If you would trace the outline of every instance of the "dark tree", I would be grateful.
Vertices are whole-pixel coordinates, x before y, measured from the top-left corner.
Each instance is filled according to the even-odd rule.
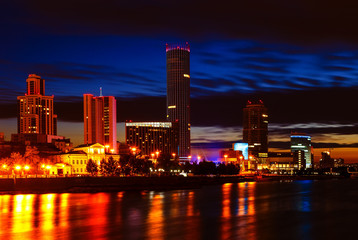
[[[123,155],[121,155],[119,161],[119,171],[117,171],[117,175],[118,174],[130,175],[131,171],[130,161],[131,155],[125,154]]]
[[[103,158],[100,162],[99,171],[101,175],[106,175],[106,162]]]
[[[178,169],[180,168],[178,159],[172,159],[172,156],[169,154],[162,154],[158,157],[157,164],[157,168],[161,168],[165,170],[166,171],[175,170],[173,169]]]
[[[86,166],[86,170],[89,174],[93,176],[98,174],[98,167],[96,163],[91,159],[89,159]]]
[[[197,175],[204,175],[215,174],[217,173],[215,163],[211,162],[203,161],[204,162],[200,162],[198,165],[194,165],[194,174]]]
[[[114,160],[112,156],[110,156],[105,164],[105,174],[108,175],[112,176],[115,175],[118,167],[118,162]]]

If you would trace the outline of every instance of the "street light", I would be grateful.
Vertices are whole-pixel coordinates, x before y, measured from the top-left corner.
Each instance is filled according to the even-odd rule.
[[[172,153],[173,159],[175,159],[176,154],[174,153]]]
[[[46,165],[45,169],[48,170],[48,175],[50,175],[50,171],[51,167],[52,166]]]
[[[159,151],[156,151],[157,152],[155,152],[157,159],[159,155]]]
[[[225,161],[225,165],[227,163],[227,159],[228,155],[224,155]]]
[[[30,167],[26,165],[24,168],[26,173],[26,177],[27,179],[27,175],[29,168],[30,170]]]
[[[197,157],[198,162],[199,164],[201,157],[200,156]]]
[[[108,153],[108,150],[110,146],[109,145],[105,145],[106,152]]]
[[[21,166],[17,165],[15,168],[15,170],[19,171],[18,172],[18,174],[21,169]],[[16,176],[16,175],[15,174],[15,176]]]

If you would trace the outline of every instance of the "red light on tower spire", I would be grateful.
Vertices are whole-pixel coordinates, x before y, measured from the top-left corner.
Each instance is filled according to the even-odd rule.
[[[188,42],[184,43],[186,44],[170,44],[166,43],[166,52],[173,50],[182,50],[190,52],[190,46]]]

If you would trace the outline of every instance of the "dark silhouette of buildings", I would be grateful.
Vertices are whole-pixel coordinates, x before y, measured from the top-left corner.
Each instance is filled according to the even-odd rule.
[[[84,144],[90,144],[99,143],[105,146],[107,152],[116,153],[118,152],[117,143],[117,130],[116,123],[117,125],[116,110],[116,101],[115,97],[111,96],[103,96],[95,97],[91,94],[84,94]]]
[[[321,152],[322,159],[321,157],[320,162],[320,168],[331,168],[335,167],[335,162],[333,158],[332,159],[329,151],[323,151],[325,152]]]
[[[160,154],[168,154],[172,155],[177,156],[178,148],[178,122],[171,123],[173,122],[126,122],[126,142],[129,146],[137,148],[138,152],[140,152],[145,155],[151,156],[157,152],[160,152]]]
[[[262,155],[267,157],[268,147],[268,116],[267,109],[261,100],[256,102],[252,101],[248,101],[246,106],[243,110],[243,142],[248,143],[249,147],[249,154],[258,157]]]
[[[166,44],[167,70],[167,120],[171,122],[178,122],[179,126],[179,150],[177,153],[181,159],[187,159],[191,152],[190,139],[190,63],[190,48],[188,43],[181,45],[174,44],[174,45]]]

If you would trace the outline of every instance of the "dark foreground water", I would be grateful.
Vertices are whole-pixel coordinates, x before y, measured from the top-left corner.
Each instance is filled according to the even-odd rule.
[[[252,183],[231,183],[222,185],[210,186],[194,190],[178,190],[162,192],[145,191],[139,192],[132,192],[81,194],[40,194],[18,195],[0,195],[0,239],[150,239],[316,239],[358,239],[358,180],[326,180],[324,181],[311,181]]]

